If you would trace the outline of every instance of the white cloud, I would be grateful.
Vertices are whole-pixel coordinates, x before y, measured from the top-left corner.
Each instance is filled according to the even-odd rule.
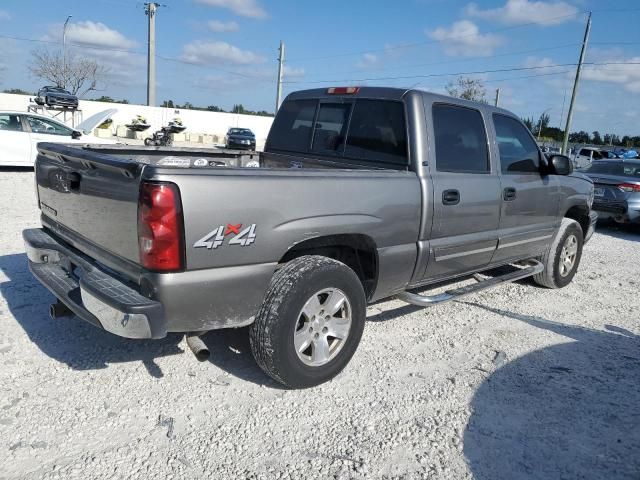
[[[107,69],[104,82],[100,82],[99,88],[104,87],[103,83],[109,86],[113,85],[128,86],[143,84],[146,80],[145,72],[145,56],[128,52],[139,45],[120,32],[100,22],[88,21],[70,23],[67,28],[67,45],[69,53],[79,58],[86,58],[94,60]],[[46,41],[62,42],[63,23],[50,24],[46,34],[41,38]]]
[[[136,42],[127,38],[123,34],[116,30],[110,28],[101,22],[83,21],[84,22],[70,23],[67,28],[67,34],[66,39],[69,45],[76,45],[86,47],[107,48],[127,50],[137,46]],[[42,40],[62,43],[63,23],[57,23],[48,26],[47,34],[42,37]]]
[[[181,57],[183,60],[199,64],[225,64],[248,65],[258,63],[263,63],[267,60],[260,55],[250,51],[244,50],[225,42],[219,41],[202,41],[198,40],[190,43],[184,46]]]
[[[373,66],[378,63],[379,59],[380,58],[376,55],[371,53],[365,53],[362,57],[357,63],[356,66],[359,68],[367,68]]]
[[[212,31],[218,33],[230,32],[234,32],[239,30],[239,24],[234,21],[224,22],[217,20],[212,20],[207,23],[207,27]]]
[[[435,30],[430,32],[426,32],[429,37],[439,41],[448,55],[473,56],[481,56],[490,55],[494,49],[503,43],[503,38],[494,34],[484,34],[480,33],[478,26],[469,20],[462,20],[454,23],[450,28],[440,27]]]
[[[125,50],[130,49],[136,46],[136,42],[126,38],[123,34],[116,30],[110,28],[101,22],[83,21],[84,22],[70,23],[67,28],[67,41],[72,44],[87,46],[105,47]],[[54,28],[61,32],[63,26],[57,24]]]
[[[229,9],[236,14],[242,16],[253,18],[263,18],[267,17],[267,13],[258,2],[257,0],[194,0],[198,3],[205,5]]]
[[[640,93],[640,56],[625,58],[614,58],[604,59],[597,63],[613,63],[610,65],[597,65],[591,66],[587,64],[583,67],[582,74],[582,79],[619,85],[629,92]]]
[[[291,67],[285,64],[283,72],[283,76],[286,78],[299,78],[304,76],[306,72],[304,68],[302,67]]]
[[[6,11],[2,10],[0,10],[0,20],[7,20],[11,19],[11,18],[10,14]]]
[[[543,1],[521,0],[508,0],[504,6],[496,8],[483,10],[479,8],[477,4],[473,3],[468,4],[465,8],[465,12],[468,16],[486,19],[509,25],[520,24],[535,23],[542,26],[548,26],[557,25],[571,20],[574,15],[579,12],[577,8],[563,1]]]

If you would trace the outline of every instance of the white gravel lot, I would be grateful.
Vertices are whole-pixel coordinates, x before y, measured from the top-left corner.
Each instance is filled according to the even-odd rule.
[[[362,342],[349,367],[333,381],[313,390],[286,391],[262,374],[251,355],[245,330],[217,332],[204,337],[212,352],[211,362],[198,363],[177,335],[158,341],[127,341],[97,329],[76,318],[53,321],[46,314],[53,297],[30,276],[22,246],[21,229],[38,224],[31,171],[0,171],[1,211],[0,282],[0,478],[49,479],[270,478],[619,479],[640,479],[640,327],[639,323],[640,233],[601,227],[586,248],[576,281],[563,290],[543,290],[528,282],[512,284],[457,302],[420,310],[393,300],[371,306]]]

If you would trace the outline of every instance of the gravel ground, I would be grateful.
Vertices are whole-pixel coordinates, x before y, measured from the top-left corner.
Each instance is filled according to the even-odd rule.
[[[29,275],[21,239],[21,229],[38,224],[31,171],[0,171],[2,241],[0,254],[0,478],[50,479],[129,478],[264,478],[627,479],[640,479],[640,336],[638,293],[640,265],[640,234],[602,227],[587,246],[576,280],[564,290],[545,290],[523,281],[430,309],[417,309],[393,300],[370,306],[362,344],[347,369],[333,381],[313,390],[284,391],[260,371],[252,359],[245,330],[218,332],[203,337],[213,353],[211,361],[198,364],[177,335],[154,342],[124,340],[75,319],[49,320],[46,307],[54,298]]]

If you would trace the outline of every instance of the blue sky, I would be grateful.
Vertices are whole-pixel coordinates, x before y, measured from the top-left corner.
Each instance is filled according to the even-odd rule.
[[[586,61],[599,64],[585,67],[572,129],[640,135],[640,3],[636,0],[437,0],[355,1],[325,0],[321,2],[286,0],[163,0],[157,15],[157,99],[229,108],[237,102],[250,109],[274,110],[277,46],[281,39],[286,45],[285,94],[297,89],[341,85],[365,85],[414,86],[442,93],[451,73],[499,71],[465,74],[485,81],[488,99],[492,99],[496,88],[501,88],[501,105],[523,116],[537,116],[548,110],[552,126],[559,126],[566,116],[574,70],[574,66],[551,67],[576,63],[588,10],[593,10],[593,25]],[[146,97],[146,19],[142,2],[131,0],[1,0],[0,5],[0,89],[15,88],[34,90],[42,83],[28,74],[28,55],[35,48],[60,49],[63,21],[72,14],[66,41],[75,55],[95,58],[110,70],[98,92],[89,92],[88,97],[107,95],[143,104]]]

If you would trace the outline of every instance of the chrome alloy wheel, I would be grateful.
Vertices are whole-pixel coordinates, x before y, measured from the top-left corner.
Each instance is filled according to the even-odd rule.
[[[570,273],[574,267],[576,262],[578,250],[578,243],[577,239],[575,235],[569,235],[566,239],[562,247],[560,258],[559,272],[562,277],[566,277]]]
[[[313,367],[325,365],[336,357],[344,345],[349,334],[352,320],[352,311],[350,303],[344,292],[336,288],[326,288],[315,293],[307,300],[299,314],[293,337],[295,349],[299,359],[305,364]]]

